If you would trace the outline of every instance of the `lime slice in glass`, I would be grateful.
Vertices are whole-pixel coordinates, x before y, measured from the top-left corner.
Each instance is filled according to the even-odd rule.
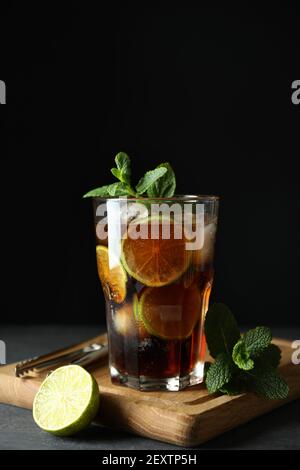
[[[184,288],[183,284],[178,283],[156,288],[152,288],[148,287],[143,289],[138,305],[138,314],[140,320],[149,334],[165,340],[185,339],[191,335],[201,315],[201,306],[202,298],[198,286],[194,285],[188,288]]]
[[[125,269],[130,276],[147,286],[154,287],[160,287],[170,284],[179,278],[187,269],[191,260],[191,251],[186,250],[186,239],[184,236],[178,237],[176,233],[176,224],[172,220],[161,218],[155,216],[145,219],[138,219],[132,222],[128,228],[127,235],[122,242],[122,253],[121,260]],[[156,234],[152,236],[152,230],[156,229]],[[136,235],[142,234],[142,236]]]
[[[98,385],[94,377],[84,369],[77,365],[67,365],[57,369],[48,376],[41,385],[35,397],[33,405],[33,418],[37,425],[43,430],[56,435],[63,436],[68,436],[74,434],[89,425],[96,415],[99,407],[99,390]]]

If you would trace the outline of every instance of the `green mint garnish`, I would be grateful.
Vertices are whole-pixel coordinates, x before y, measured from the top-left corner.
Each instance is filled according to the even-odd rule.
[[[126,186],[125,184],[120,182],[121,183],[115,183],[108,185],[103,186],[99,188],[92,190],[84,195],[85,199],[87,197],[101,197],[120,196],[129,195],[127,184]]]
[[[207,362],[204,363],[204,368],[203,375],[205,381],[206,379],[207,373],[209,369],[212,364],[212,363],[207,361]]]
[[[176,187],[176,180],[174,172],[169,163],[163,163],[153,170],[148,171],[138,182],[135,189],[133,188],[131,180],[131,165],[129,156],[124,152],[119,152],[115,158],[116,167],[112,168],[111,172],[119,181],[119,182],[97,188],[86,193],[83,197],[115,197],[119,196],[138,197],[145,197],[145,193],[150,197],[171,197],[174,195]]]
[[[220,353],[217,357],[215,361],[209,368],[206,374],[206,383],[209,393],[214,393],[218,390],[223,386],[229,382],[232,376],[232,362],[229,356],[225,353]]]
[[[248,331],[241,337],[238,327],[233,315],[226,305],[219,303],[211,306],[207,313],[205,323],[205,333],[208,346],[211,356],[216,359],[213,364],[205,363],[205,382],[209,393],[221,392],[230,395],[236,395],[247,391],[251,391],[267,399],[283,399],[287,398],[289,391],[288,385],[276,370],[280,362],[281,352],[277,345],[271,344],[272,336],[270,329],[262,326],[257,327]]]
[[[253,369],[254,365],[254,361],[251,359],[250,355],[247,350],[245,344],[242,339],[236,343],[236,344],[233,349],[232,354],[232,358],[237,366],[241,369],[248,370]]]
[[[254,368],[254,362],[253,358],[258,357],[270,344],[272,339],[272,335],[270,329],[265,327],[256,327],[258,328],[252,329],[245,333],[241,340],[239,340],[233,348],[232,357],[234,361],[238,367],[245,370],[249,370]]]
[[[166,168],[167,172],[159,178],[148,188],[147,193],[148,197],[152,197],[153,198],[158,197],[162,197],[166,198],[171,197],[174,195],[176,188],[176,179],[175,174],[171,166],[168,162],[160,164],[157,168]]]
[[[274,344],[270,344],[259,356],[256,360],[256,365],[261,366],[267,366],[267,365],[274,368],[275,369],[279,366],[281,357],[281,352],[280,348],[276,345]]]
[[[163,168],[157,168],[153,170],[151,170],[145,173],[145,175],[141,178],[136,187],[137,192],[138,194],[142,194],[149,190],[151,186],[167,172],[167,169],[162,167]]]
[[[108,185],[106,185],[92,190],[87,193],[83,196],[84,198],[91,197],[107,197],[108,193]]]
[[[233,349],[232,356],[234,363],[241,369],[248,370],[253,369],[254,365],[254,361],[250,358],[250,355],[246,348],[245,344],[243,340],[239,340],[236,344]]]
[[[245,333],[242,339],[243,342],[247,351],[251,357],[256,357],[268,347],[272,340],[272,334],[269,328],[261,326],[257,326],[259,327],[254,328]]]
[[[130,190],[129,189],[127,184],[120,182],[118,183],[114,183],[110,185],[107,187],[108,193],[111,196],[123,196],[128,194]]]
[[[230,396],[233,395],[238,395],[243,393],[247,391],[247,382],[243,376],[241,374],[235,373],[229,382],[220,387],[218,391],[224,394],[226,394]]]
[[[250,378],[251,378],[253,390],[256,394],[268,399],[283,399],[287,398],[289,392],[289,388],[287,384],[277,370],[271,367],[259,367],[248,373]]]
[[[115,162],[117,166],[117,168],[112,168],[111,171],[113,175],[123,183],[128,184],[130,185],[131,179],[131,165],[129,156],[125,153],[124,152],[120,152],[116,155],[115,160]]]
[[[231,357],[233,347],[240,338],[240,331],[233,315],[227,306],[221,303],[215,303],[210,307],[209,312],[206,316],[205,327],[205,331],[206,339],[211,356],[215,358],[220,354],[224,352]]]

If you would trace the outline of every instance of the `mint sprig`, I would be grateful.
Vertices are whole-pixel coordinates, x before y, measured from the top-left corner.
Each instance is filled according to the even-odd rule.
[[[111,172],[119,181],[115,183],[91,190],[83,196],[84,198],[91,197],[115,197],[119,196],[138,197],[144,197],[146,192],[148,197],[171,197],[174,195],[176,186],[176,178],[171,166],[169,163],[163,163],[153,170],[148,171],[139,181],[134,190],[131,180],[131,164],[129,156],[124,152],[119,152],[115,158],[116,167],[112,168]]]
[[[241,336],[234,316],[226,305],[220,303],[211,305],[207,313],[205,323],[205,331],[206,339],[211,356],[216,360],[211,364],[206,363],[205,382],[209,393],[221,392],[230,395],[234,395],[249,391],[254,392],[258,395],[268,399],[286,399],[290,389],[277,370],[280,361],[281,351],[277,346],[271,343],[272,335],[269,328],[260,326],[250,330]]]
[[[231,357],[233,347],[240,338],[240,332],[236,321],[233,315],[227,306],[221,303],[215,303],[210,308],[206,316],[205,327],[205,331],[206,339],[211,356],[215,358],[220,354],[224,352]]]

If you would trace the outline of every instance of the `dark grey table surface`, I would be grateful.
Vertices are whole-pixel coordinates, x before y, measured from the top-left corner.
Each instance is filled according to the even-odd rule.
[[[125,449],[132,450],[138,449],[157,450],[180,450],[181,448],[156,441],[94,425],[75,437],[67,438],[59,438],[40,431],[34,424],[30,411],[6,405],[0,405],[0,450],[9,449],[46,449],[70,449],[121,450]],[[269,413],[202,445],[198,449],[300,449],[300,400],[295,401]],[[101,332],[100,328],[96,326],[0,326],[0,340],[5,341],[7,350],[7,362],[11,362],[42,353],[95,336]],[[279,336],[291,339],[300,339],[300,331],[290,328],[274,328],[273,333]]]

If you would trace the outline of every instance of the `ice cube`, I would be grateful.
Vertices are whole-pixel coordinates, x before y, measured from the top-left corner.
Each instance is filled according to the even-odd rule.
[[[127,302],[123,305],[117,309],[114,313],[113,317],[113,321],[115,329],[120,335],[127,336],[131,336],[136,334],[136,324],[135,322],[132,303]]]

